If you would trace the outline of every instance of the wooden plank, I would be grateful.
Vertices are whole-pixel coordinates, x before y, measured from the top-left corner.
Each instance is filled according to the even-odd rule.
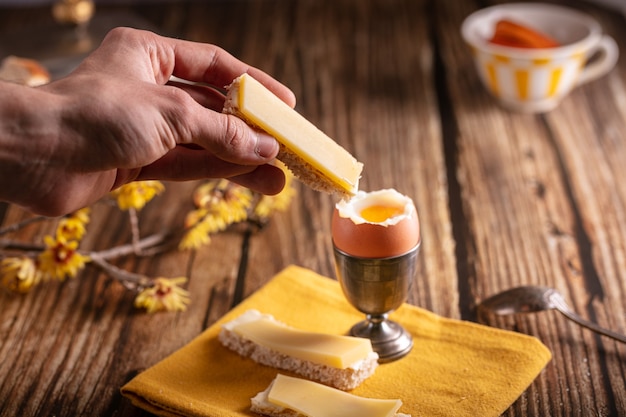
[[[320,128],[353,153],[366,165],[360,188],[371,190],[392,187],[414,197],[421,215],[424,240],[420,260],[421,267],[411,299],[415,303],[449,316],[458,316],[453,245],[449,229],[445,172],[432,76],[432,61],[423,2],[396,1],[384,3],[345,1],[330,9],[320,2],[305,1],[298,4],[297,12],[270,2],[256,2],[230,12],[236,14],[246,28],[249,41],[242,47],[240,28],[236,25],[191,24],[194,39],[207,42],[220,36],[220,44],[240,58],[273,74],[293,89],[299,99],[298,110]],[[334,200],[300,186],[299,196],[279,226],[288,229],[280,232],[271,224],[268,230],[254,237],[251,248],[253,258],[260,259],[250,270],[248,293],[261,285],[271,276],[290,263],[297,263],[328,276],[334,276],[329,222]],[[192,14],[197,18],[208,15],[204,10],[214,6],[197,4]],[[261,23],[272,21],[271,31]],[[219,8],[217,14],[223,20],[231,16],[220,15]],[[261,21],[256,15],[266,16]]]
[[[418,276],[409,301],[447,317],[474,318],[474,306],[481,298],[511,286],[533,283],[556,286],[582,316],[625,333],[626,185],[620,181],[625,153],[623,137],[626,121],[626,60],[609,76],[576,90],[558,109],[542,117],[505,112],[486,94],[473,70],[471,57],[458,32],[462,18],[486,2],[430,1],[314,1],[283,2],[267,0],[251,2],[182,2],[131,7],[165,32],[198,41],[216,43],[250,64],[260,67],[290,86],[299,98],[297,109],[365,163],[363,189],[393,187],[414,197],[420,214],[424,238]],[[195,252],[176,252],[149,258],[123,257],[114,264],[150,276],[188,276],[192,303],[185,313],[145,315],[132,308],[133,294],[91,266],[75,279],[43,286],[22,297],[0,293],[0,415],[149,415],[129,405],[117,391],[123,383],[188,342],[222,316],[240,298],[250,294],[292,262],[334,277],[330,229],[332,198],[301,186],[289,210],[275,215],[266,227],[248,237],[237,227],[215,237],[210,245]],[[552,363],[504,415],[626,415],[623,347],[571,324],[556,312],[532,315],[490,319],[488,324],[537,336],[554,352]],[[181,225],[195,184],[167,184],[168,192],[142,211],[140,226],[145,235]],[[104,204],[98,204],[83,248],[99,250],[131,239],[126,215]],[[50,22],[49,8],[0,10],[0,35],[25,23]],[[623,18],[582,1],[554,0],[591,12],[626,51]],[[55,229],[51,222],[31,226],[9,237],[35,243]],[[31,216],[11,206],[3,214],[3,226]],[[105,7],[109,10],[131,10],[125,7]]]
[[[203,285],[200,278],[193,277],[192,284],[198,284],[193,294],[194,307],[200,308],[180,314],[144,315],[134,310],[133,301],[134,295],[96,269],[89,267],[78,277],[64,282],[44,284],[24,296],[1,293],[3,318],[0,375],[20,375],[15,382],[3,377],[1,409],[10,414],[37,415],[40,407],[48,401],[54,403],[62,415],[80,414],[79,410],[92,410],[96,415],[105,415],[108,404],[102,401],[102,396],[111,397],[117,395],[117,389],[128,377],[130,370],[144,369],[183,345],[206,327],[205,311],[217,307],[221,316],[227,309],[219,309],[222,300],[211,306],[211,286]],[[95,208],[85,241],[81,247],[86,250],[108,248],[125,243],[130,239],[127,215],[108,205],[98,204]],[[181,209],[190,207],[189,186],[177,184],[170,187],[164,196],[146,207],[141,225],[144,233],[159,233],[164,224],[175,227],[182,226]],[[178,276],[187,274],[190,253],[174,252],[157,258],[135,260],[131,258],[115,262],[121,267],[151,276]],[[51,233],[54,228],[52,220],[30,228],[16,237],[36,242],[46,233]],[[5,224],[25,216],[22,211],[12,207]],[[231,244],[237,245],[240,239],[227,237]],[[223,254],[217,258],[226,264],[229,258]],[[194,312],[199,313],[194,320],[186,320],[179,317],[193,317]],[[55,398],[48,398],[49,392],[54,392]]]
[[[439,30],[448,83],[457,123],[458,178],[463,194],[463,211],[468,224],[467,253],[471,254],[471,288],[476,301],[492,293],[514,285],[537,284],[559,288],[581,315],[624,333],[623,240],[616,237],[623,225],[625,185],[616,183],[618,163],[625,155],[615,138],[625,119],[618,105],[612,106],[603,103],[602,97],[612,96],[608,89],[620,89],[623,81],[617,74],[624,74],[623,67],[610,76],[579,89],[569,96],[558,109],[545,116],[514,114],[500,108],[485,92],[472,68],[471,56],[460,38],[458,29],[464,17],[478,7],[470,2],[447,1],[441,6]],[[542,415],[548,410],[562,409],[563,415],[582,414],[618,415],[625,411],[619,399],[624,390],[624,373],[620,369],[618,352],[622,347],[607,339],[599,338],[566,321],[554,312],[514,318],[496,319],[492,324],[536,335],[553,350],[554,359],[541,376],[507,414]],[[595,388],[578,396],[571,387],[588,385],[591,376]],[[623,28],[605,23],[616,39],[624,39]],[[615,15],[595,9],[604,22],[613,22]],[[599,381],[607,377],[611,382],[604,388]],[[613,140],[607,140],[605,132],[612,132]],[[595,103],[602,108],[602,113],[594,111]],[[603,129],[605,118],[613,123]],[[480,106],[480,113],[471,110]]]

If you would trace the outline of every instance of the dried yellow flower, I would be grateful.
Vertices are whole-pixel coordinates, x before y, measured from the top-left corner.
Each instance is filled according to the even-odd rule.
[[[188,282],[186,277],[170,278],[160,278],[154,279],[154,285],[141,291],[135,299],[134,305],[138,308],[143,308],[149,313],[153,313],[161,311],[185,311],[190,301],[189,292],[178,285]]]
[[[230,225],[247,220],[249,211],[254,198],[252,191],[223,179],[204,183],[195,190],[193,197],[194,202],[198,209],[190,211],[187,215],[185,221],[185,226],[188,230],[179,245],[180,250],[191,249],[196,249],[203,245],[210,243],[210,235],[226,229]]]
[[[140,210],[157,195],[163,192],[165,189],[164,185],[159,181],[137,181],[126,184],[111,192],[112,196],[116,198],[118,207],[122,210],[128,210],[132,208],[136,210]]]
[[[179,247],[180,250],[197,249],[204,245],[209,244],[211,240],[210,235],[208,222],[201,222],[196,224],[187,231],[181,240]]]
[[[296,190],[293,186],[293,181],[294,177],[292,173],[285,169],[285,173],[286,181],[285,186],[281,192],[273,196],[263,195],[260,199],[254,210],[254,216],[259,219],[264,220],[270,217],[273,211],[282,211],[286,210],[296,193]]]
[[[44,237],[46,249],[38,255],[39,269],[46,278],[53,278],[62,280],[68,277],[75,277],[79,270],[83,269],[86,263],[90,261],[89,257],[81,254],[77,251],[78,241],[68,241],[62,236],[56,236],[56,239],[48,235]]]
[[[12,257],[3,259],[0,265],[0,273],[3,286],[15,292],[26,293],[34,286],[38,284],[42,281],[42,275],[33,259],[23,256],[25,257]]]
[[[86,227],[85,223],[81,219],[77,217],[69,216],[70,217],[65,217],[60,220],[56,230],[57,235],[62,237],[68,241],[80,241],[86,233]]]

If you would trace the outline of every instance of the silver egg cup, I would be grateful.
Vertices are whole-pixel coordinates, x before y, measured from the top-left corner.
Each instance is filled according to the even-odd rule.
[[[343,292],[349,303],[366,315],[366,319],[354,325],[349,332],[353,336],[371,339],[373,350],[379,354],[379,363],[389,362],[402,358],[410,352],[413,346],[412,336],[399,324],[388,319],[388,315],[399,307],[405,302],[416,271],[416,261],[420,246],[419,242],[413,249],[401,255],[385,258],[364,258],[350,255],[342,251],[333,244],[337,277]]]

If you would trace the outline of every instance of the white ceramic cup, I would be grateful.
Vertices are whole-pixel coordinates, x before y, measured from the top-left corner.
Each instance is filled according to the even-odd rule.
[[[575,87],[605,75],[615,66],[619,53],[618,47],[613,38],[603,34],[599,23],[590,16],[574,9],[556,5],[536,3],[512,3],[481,9],[468,16],[462,24],[461,32],[464,40],[471,48],[478,73],[487,90],[509,109],[525,112],[546,112],[551,110]],[[551,48],[517,48],[490,43],[497,22],[502,19],[509,19],[539,31],[557,40],[562,46]]]

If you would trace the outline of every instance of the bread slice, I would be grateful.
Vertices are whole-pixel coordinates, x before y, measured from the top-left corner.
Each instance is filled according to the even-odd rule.
[[[276,138],[280,145],[280,150],[277,158],[285,164],[294,176],[313,189],[336,195],[342,198],[354,195],[358,190],[358,184],[363,167],[351,154],[249,75],[244,74],[236,78],[228,87],[223,112],[237,116],[252,126],[264,131]]]
[[[276,320],[271,315],[263,314],[255,310],[249,310],[230,322],[224,324],[218,336],[219,341],[226,347],[242,356],[264,365],[296,373],[306,378],[343,390],[352,390],[373,374],[378,365],[378,354],[373,351],[369,340],[347,336],[340,336],[302,331],[286,325]],[[277,326],[273,329],[269,328],[268,332],[272,332],[270,342],[256,342],[243,335],[245,329],[263,329],[273,324]],[[340,351],[335,347],[345,343],[358,346],[356,348],[348,347]],[[263,339],[263,335],[247,335],[258,340]],[[362,349],[362,342],[367,342],[368,349]],[[285,335],[281,335],[281,328],[285,329]],[[342,339],[335,343],[334,338]],[[347,360],[340,364],[342,358]],[[307,347],[315,346],[312,350]]]
[[[360,417],[411,417],[410,415],[397,413],[402,404],[402,400],[384,400],[359,397],[339,390],[309,381],[278,374],[268,387],[251,399],[251,411],[263,415],[273,417],[341,417],[351,416]]]
[[[36,60],[11,55],[3,59],[0,63],[0,79],[5,81],[33,87],[39,86],[47,83],[50,81],[51,77],[47,69]]]

